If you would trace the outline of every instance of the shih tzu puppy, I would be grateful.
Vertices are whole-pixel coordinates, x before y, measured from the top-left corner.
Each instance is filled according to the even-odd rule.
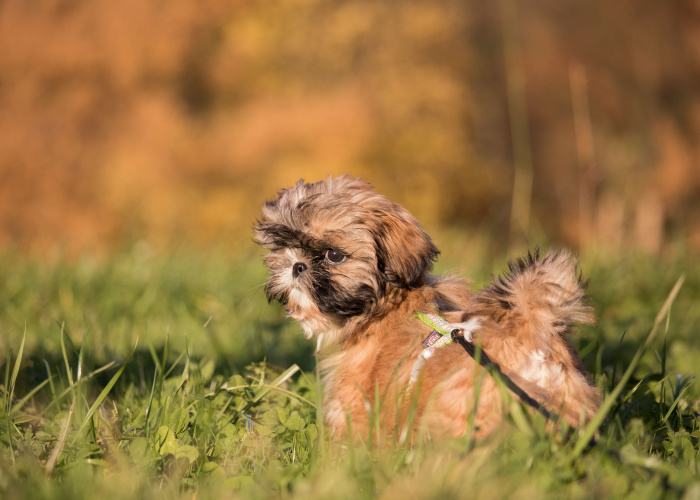
[[[278,300],[301,325],[307,337],[317,336],[324,394],[323,401],[325,419],[334,438],[341,439],[349,433],[365,440],[378,414],[383,430],[403,437],[419,429],[428,429],[431,434],[461,435],[471,429],[477,437],[487,435],[501,424],[509,398],[514,396],[550,418],[577,427],[595,412],[600,398],[568,337],[576,323],[593,323],[592,309],[584,303],[585,284],[577,273],[577,261],[566,251],[530,256],[510,264],[508,272],[480,291],[470,291],[466,282],[455,276],[434,276],[429,273],[439,251],[412,215],[376,192],[363,180],[346,177],[306,184],[301,181],[292,188],[281,190],[277,199],[263,204],[263,215],[254,228],[256,242],[270,250],[264,260],[271,272],[265,290],[270,301]]]

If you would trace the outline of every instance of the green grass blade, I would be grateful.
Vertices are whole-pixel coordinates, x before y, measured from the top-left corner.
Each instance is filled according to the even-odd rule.
[[[56,390],[55,386],[53,382],[53,376],[51,372],[50,366],[47,360],[45,358],[43,361],[46,368],[47,374],[47,379],[49,382],[52,395],[52,400],[55,401],[56,399]]]
[[[75,385],[75,393],[77,396],[77,405],[76,411],[78,416],[82,414],[86,405],[84,402],[84,398],[81,381],[83,368],[83,361],[84,351],[86,344],[88,329],[86,329],[83,336],[78,353],[78,356]]]
[[[4,410],[9,411],[10,404],[8,400],[9,396],[9,393],[7,389],[9,387],[10,375],[10,368],[12,365],[12,349],[9,349],[8,351],[5,368],[6,368],[5,373],[5,384],[3,398],[4,396]]]
[[[669,314],[666,315],[666,319],[664,331],[664,341],[662,355],[662,360],[661,373],[662,377],[666,377],[666,371],[667,349],[667,336],[669,328],[670,320],[670,307],[669,310]]]
[[[184,351],[180,353],[180,354],[172,364],[171,366],[165,374],[163,379],[167,379],[173,371],[178,365],[180,361],[187,353],[188,352]]]
[[[300,369],[298,365],[294,364],[269,384],[261,384],[262,390],[258,392],[254,398],[248,402],[242,402],[238,409],[239,412],[243,412],[258,402],[273,389],[281,385],[294,375]]]
[[[690,388],[691,384],[687,383],[683,388],[677,391],[677,395],[669,408],[667,412],[661,420],[661,423],[666,423],[675,409],[676,407],[687,390]]]
[[[71,444],[74,444],[81,432],[90,421],[92,416],[102,403],[118,380],[122,374],[124,370],[136,351],[136,345],[133,351],[128,357],[97,398],[87,413],[78,429],[76,435]]]
[[[82,375],[83,359],[84,349],[86,344],[87,336],[89,329],[86,329],[83,336],[80,347],[78,356],[77,375],[76,379],[78,384],[80,384],[80,380]]]
[[[43,410],[42,414],[46,414],[50,409],[59,404],[60,401],[68,394],[74,390],[74,386],[70,386],[63,391],[57,395],[54,393],[52,402]],[[107,370],[116,364],[114,361],[110,361],[110,362],[103,366],[95,370],[89,374],[83,377],[83,383],[89,380],[98,374],[102,372]],[[48,371],[48,364],[46,364]],[[50,384],[53,386],[53,383]]]
[[[11,412],[13,415],[18,413],[21,408],[37,393],[45,386],[51,382],[51,378],[45,380],[37,386],[27,394],[12,407]]]
[[[681,275],[675,284],[657,315],[653,324],[643,343],[638,349],[622,377],[620,381],[612,392],[607,397],[597,413],[580,434],[572,452],[570,457],[574,459],[580,455],[593,437],[605,418],[611,410],[633,373],[642,356],[651,344],[655,338],[659,325],[665,317],[676,297],[685,279],[685,275]]]
[[[612,366],[612,373],[610,379],[610,390],[614,389],[615,382],[617,373],[618,361],[618,357],[620,354],[621,347],[627,332],[627,329],[625,329],[622,334],[618,343],[614,356]]]
[[[68,414],[65,418],[58,440],[47,462],[45,472],[46,478],[51,476],[56,465],[59,457],[65,446],[66,441],[75,406],[75,401],[73,401]]]
[[[70,363],[68,359],[65,343],[65,335],[64,324],[62,324],[61,327],[60,337],[62,353],[63,358],[69,382],[69,385],[72,391],[74,390],[74,384],[73,380],[72,371],[70,367]]]
[[[9,383],[9,389],[7,385],[8,382],[9,368],[11,364],[11,349],[8,355],[5,378],[6,383],[5,390],[5,403],[4,407],[6,420],[8,444],[12,461],[15,464],[14,448],[12,444],[12,432],[11,409],[12,401],[14,397],[14,390],[23,354],[26,337],[26,324],[22,341],[16,358],[15,363]]]
[[[160,402],[161,396],[162,384],[165,377],[165,365],[167,361],[169,339],[169,335],[166,335],[162,358],[162,362],[159,362],[158,357],[152,345],[149,342],[149,350],[155,365],[155,370],[154,377],[146,409],[144,426],[146,439],[150,439],[150,429],[149,422],[151,415],[152,405],[157,393],[157,398]]]
[[[166,336],[162,357],[162,360],[158,369],[157,387],[156,392],[158,399],[160,399],[162,388],[163,381],[167,376],[165,369],[167,361],[169,344],[169,336]]]
[[[317,405],[311,401],[293,392],[272,384],[258,384],[253,387],[267,388],[267,389],[282,393],[289,397],[307,405],[315,409],[317,408]]]
[[[16,359],[10,382],[10,392],[8,402],[11,406],[14,395],[15,386],[19,371],[20,365],[22,360],[26,337],[26,324],[25,329],[23,336],[18,353]]]

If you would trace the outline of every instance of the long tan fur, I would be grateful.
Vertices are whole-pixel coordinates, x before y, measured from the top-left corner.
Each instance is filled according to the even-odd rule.
[[[591,383],[568,337],[576,323],[594,323],[591,307],[584,304],[585,284],[577,273],[576,260],[566,251],[536,254],[510,264],[509,271],[481,291],[471,292],[464,281],[454,276],[433,276],[428,274],[439,251],[409,212],[372,190],[366,181],[346,177],[309,184],[299,183],[263,206],[263,216],[254,229],[256,241],[271,250],[265,259],[270,269],[267,296],[286,304],[289,315],[300,322],[307,336],[318,335],[324,391],[325,420],[337,440],[347,433],[348,415],[355,434],[366,439],[378,392],[383,430],[402,434],[423,426],[435,434],[463,435],[473,417],[478,436],[492,432],[502,421],[504,389],[552,418],[562,418],[573,427],[590,418],[597,408],[600,393]],[[418,384],[409,387],[410,373],[422,349],[421,342],[432,329],[414,317],[416,312],[438,313],[451,323],[462,323],[476,317],[481,328],[471,333],[472,343],[463,347],[455,343],[438,350],[425,364]],[[484,356],[479,356],[473,345],[480,345]]]

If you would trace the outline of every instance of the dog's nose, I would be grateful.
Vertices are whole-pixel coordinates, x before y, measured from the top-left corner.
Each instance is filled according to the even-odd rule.
[[[302,273],[307,270],[307,265],[302,262],[298,262],[293,265],[293,275],[295,278],[299,276]]]

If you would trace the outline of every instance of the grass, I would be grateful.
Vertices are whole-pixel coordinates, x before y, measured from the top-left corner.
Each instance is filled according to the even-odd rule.
[[[700,389],[694,379],[700,348],[697,332],[700,322],[700,263],[681,257],[658,259],[629,254],[621,258],[586,257],[582,266],[591,280],[590,293],[600,324],[582,330],[575,340],[586,364],[608,396],[597,424],[578,435],[546,430],[543,420],[524,411],[516,401],[509,402],[507,424],[495,436],[476,442],[468,437],[408,444],[375,428],[383,443],[356,446],[328,441],[322,422],[319,385],[314,372],[313,346],[276,305],[268,305],[260,287],[266,273],[255,254],[235,258],[214,250],[210,254],[155,256],[138,247],[105,260],[43,263],[6,251],[0,260],[0,414],[0,498],[311,498],[451,498],[474,497],[501,498],[696,498],[700,493],[698,470]],[[478,286],[503,265],[505,259],[478,257],[465,263]],[[682,274],[684,283],[672,293]]]

